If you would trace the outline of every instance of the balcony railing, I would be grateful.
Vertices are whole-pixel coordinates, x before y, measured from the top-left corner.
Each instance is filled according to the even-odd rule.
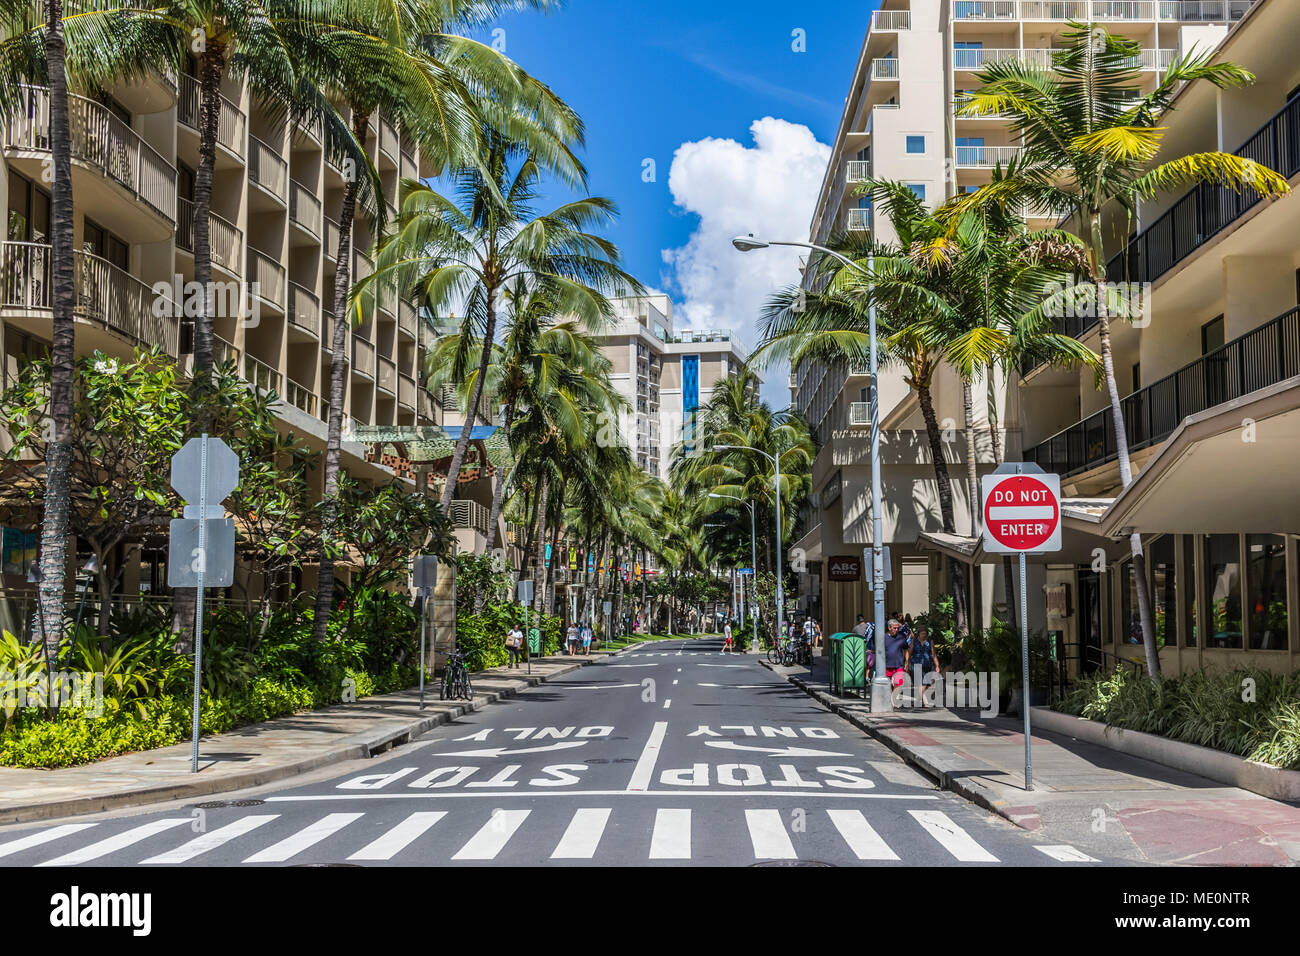
[[[175,223],[175,167],[167,161],[134,130],[101,104],[76,94],[68,94],[72,160],[93,167],[142,201],[170,223]],[[8,119],[6,145],[10,148],[49,151],[51,147],[49,132],[49,92],[44,87],[23,86],[24,106]]]
[[[214,213],[209,213],[209,244],[212,263],[235,275],[239,274],[240,255],[243,245],[242,231],[229,221]],[[192,254],[194,253],[194,204],[190,199],[177,198],[178,212],[176,238],[177,247]]]
[[[296,282],[289,282],[288,316],[290,324],[319,337],[320,333],[320,307],[318,297],[310,290]]]
[[[1158,11],[1160,19],[1186,22],[1201,21],[1234,22],[1244,17],[1256,0],[1159,0]]]
[[[397,395],[399,405],[410,409],[414,409],[416,400],[416,385],[413,377],[404,373],[399,373],[398,382],[398,390]]]
[[[873,13],[871,21],[871,32],[893,32],[910,29],[910,11],[890,11],[878,10]]]
[[[414,305],[405,300],[398,302],[398,328],[404,334],[412,338],[416,338],[417,330],[416,311]]]
[[[1106,264],[1108,281],[1155,281],[1259,202],[1259,196],[1247,187],[1238,192],[1223,186],[1201,185],[1184,194],[1174,205],[1131,241],[1127,250],[1116,253]],[[1237,156],[1251,160],[1276,171],[1288,179],[1300,172],[1300,98],[1295,98],[1276,114],[1235,152]]]
[[[285,307],[286,275],[284,266],[266,253],[249,246],[247,271],[248,281],[257,283],[256,293],[260,298],[284,311]]]
[[[382,390],[392,395],[397,393],[397,376],[396,365],[394,361],[383,356],[379,356],[377,362],[376,384]]]
[[[955,163],[959,167],[989,168],[1000,165],[1005,166],[1019,155],[1022,148],[1018,146],[956,146],[955,151]]]
[[[868,402],[852,402],[849,407],[849,413],[848,424],[851,426],[865,426],[870,424],[870,410]]]
[[[1295,308],[1215,350],[1154,383],[1135,391],[1120,402],[1130,451],[1146,447],[1166,439],[1185,418],[1300,374],[1300,307]],[[1113,418],[1108,407],[1027,450],[1024,457],[1051,471],[1066,475],[1084,471],[1113,459],[1117,455]]]
[[[159,345],[170,355],[177,356],[179,320],[167,308],[161,317],[154,314],[156,295],[151,287],[103,258],[79,250],[74,256],[74,312],[77,317],[116,331],[135,343],[146,346]],[[5,242],[0,247],[0,307],[30,312],[52,310],[53,258],[49,244]]]
[[[295,180],[291,180],[290,188],[289,219],[319,239],[321,232],[322,208],[319,199],[305,186]]]
[[[871,74],[871,80],[899,80],[899,59],[895,57],[890,58],[877,58],[872,61]]]
[[[466,499],[451,500],[448,514],[454,528],[472,529],[484,535],[488,533],[490,511],[484,506],[478,502]]]
[[[871,178],[872,172],[872,163],[868,160],[850,160],[846,162],[846,168],[845,181],[848,183],[858,183],[863,182]]]
[[[285,379],[286,386],[283,398],[285,402],[298,408],[310,416],[318,418],[318,411],[319,399],[310,389],[290,379]]]
[[[355,336],[352,341],[352,370],[365,378],[373,379],[375,372],[375,350],[373,344]]]
[[[231,151],[241,156],[245,155],[244,140],[246,117],[237,105],[222,94],[218,94],[220,99],[218,119],[217,142]],[[178,100],[177,109],[179,122],[195,131],[199,131],[201,89],[197,78],[182,73],[178,87]]]
[[[263,392],[269,392],[273,391],[279,396],[283,397],[280,373],[270,365],[245,352],[241,368],[242,377],[248,382]]]
[[[321,315],[321,324],[320,345],[323,352],[332,354],[333,346],[334,314],[332,310],[327,308],[322,308]]]
[[[338,222],[327,216],[323,218],[324,226],[324,234],[323,241],[325,256],[330,262],[336,262],[340,233],[340,227]]]
[[[397,302],[395,289],[391,281],[380,281],[376,287],[376,301],[379,310],[389,316],[395,317],[397,308]]]
[[[1181,21],[1234,21],[1242,18],[1256,0],[956,0],[953,6],[953,18],[959,20],[1143,21],[1155,19]]]
[[[256,137],[249,134],[249,159],[248,170],[250,181],[264,188],[283,203],[286,198],[286,189],[289,179],[287,163],[273,147]]]

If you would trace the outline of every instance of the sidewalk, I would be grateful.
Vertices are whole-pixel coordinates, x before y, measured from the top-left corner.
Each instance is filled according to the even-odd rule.
[[[1143,863],[1219,865],[1293,865],[1300,862],[1300,807],[1056,733],[1031,727],[1033,791],[1024,790],[1024,735],[1020,718],[980,716],[977,710],[905,709],[872,717],[868,701],[853,697],[839,698],[829,695],[827,658],[816,658],[810,681],[808,668],[765,665],[890,748],[940,784],[1025,829],[1039,831],[1057,841]]]
[[[420,711],[418,690],[412,689],[268,721],[200,739],[199,773],[191,773],[191,744],[188,740],[169,747],[118,756],[83,766],[51,770],[0,767],[0,825],[145,805],[258,786],[342,761],[368,757],[469,712],[624,650],[609,651],[592,652],[589,657],[550,657],[533,659],[531,677],[527,667],[489,669],[471,675],[475,695],[473,701],[438,701],[438,684],[426,685],[425,708]]]

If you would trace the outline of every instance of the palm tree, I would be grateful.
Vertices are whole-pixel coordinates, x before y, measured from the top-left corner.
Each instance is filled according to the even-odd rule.
[[[1161,149],[1176,92],[1185,84],[1202,79],[1221,89],[1253,83],[1253,75],[1235,64],[1213,61],[1215,53],[1192,50],[1171,64],[1151,94],[1138,93],[1140,44],[1096,26],[1074,23],[1064,36],[1066,47],[1054,52],[1051,71],[1016,61],[997,61],[978,74],[982,87],[967,98],[957,115],[1011,114],[1013,127],[1023,143],[1022,154],[1007,166],[1004,177],[955,204],[957,212],[994,202],[1016,207],[1023,203],[1072,219],[1087,248],[1087,275],[1097,291],[1101,361],[1113,418],[1121,485],[1127,488],[1133,477],[1111,346],[1110,313],[1131,318],[1131,304],[1106,292],[1104,212],[1114,204],[1132,218],[1137,202],[1169,190],[1211,183],[1239,191],[1247,188],[1266,198],[1290,191],[1284,178],[1258,163],[1230,153],[1210,151],[1175,158],[1148,168]],[[1136,532],[1129,537],[1149,675],[1158,679],[1160,668],[1141,536]],[[1127,225],[1119,240],[1127,243]]]
[[[350,26],[312,39],[310,48],[317,53],[310,78],[349,114],[351,128],[332,140],[337,148],[358,148],[368,176],[348,175],[338,222],[331,363],[322,516],[322,540],[315,613],[315,633],[323,639],[333,601],[335,531],[338,509],[337,489],[348,360],[346,345],[351,313],[360,322],[369,297],[358,297],[355,310],[348,310],[356,207],[379,182],[365,151],[371,116],[377,109],[394,118],[436,167],[476,167],[485,151],[485,125],[529,147],[546,167],[570,185],[580,184],[586,175],[570,148],[582,138],[582,122],[562,101],[505,56],[452,30],[481,24],[493,17],[504,4],[491,2],[431,3],[426,0],[402,0],[398,4],[363,0],[313,0],[308,6]],[[384,203],[373,203],[377,236],[385,221]],[[509,6],[546,8],[545,0],[520,0]],[[361,15],[360,25],[347,18]]]
[[[481,403],[496,336],[500,295],[522,280],[527,287],[542,290],[558,313],[571,315],[586,328],[599,329],[614,316],[605,293],[641,292],[640,284],[620,269],[617,246],[587,229],[610,221],[616,213],[613,202],[595,196],[574,200],[545,215],[535,215],[532,206],[541,169],[537,156],[493,131],[488,134],[489,148],[481,166],[462,169],[455,176],[457,203],[423,183],[404,181],[398,231],[380,246],[375,273],[358,284],[353,297],[363,295],[375,283],[397,281],[399,288],[416,288],[433,310],[450,310],[463,303],[458,351],[453,364],[455,378],[465,378],[476,365],[477,375],[464,424],[451,460],[440,503],[445,513],[449,510],[458,474]],[[469,351],[474,342],[480,343],[477,357]]]

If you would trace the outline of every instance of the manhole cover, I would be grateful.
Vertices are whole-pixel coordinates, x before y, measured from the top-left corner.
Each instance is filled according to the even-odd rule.
[[[831,867],[835,865],[820,861],[808,860],[771,860],[750,865],[753,867]]]
[[[227,801],[209,801],[192,805],[194,808],[205,809],[209,809],[224,808],[230,805]]]
[[[232,801],[228,804],[233,807],[248,807],[264,805],[265,801],[261,799],[245,799]]]

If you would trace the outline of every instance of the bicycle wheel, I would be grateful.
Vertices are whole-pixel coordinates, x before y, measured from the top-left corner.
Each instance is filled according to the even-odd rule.
[[[780,664],[780,655],[779,651],[776,647],[768,648],[767,655],[767,661],[772,664]]]
[[[458,676],[457,687],[457,696],[461,699],[469,700],[472,699],[472,690],[467,671],[462,669]]]
[[[439,694],[440,700],[447,700],[451,692],[451,669],[449,665],[444,671],[441,682]]]

